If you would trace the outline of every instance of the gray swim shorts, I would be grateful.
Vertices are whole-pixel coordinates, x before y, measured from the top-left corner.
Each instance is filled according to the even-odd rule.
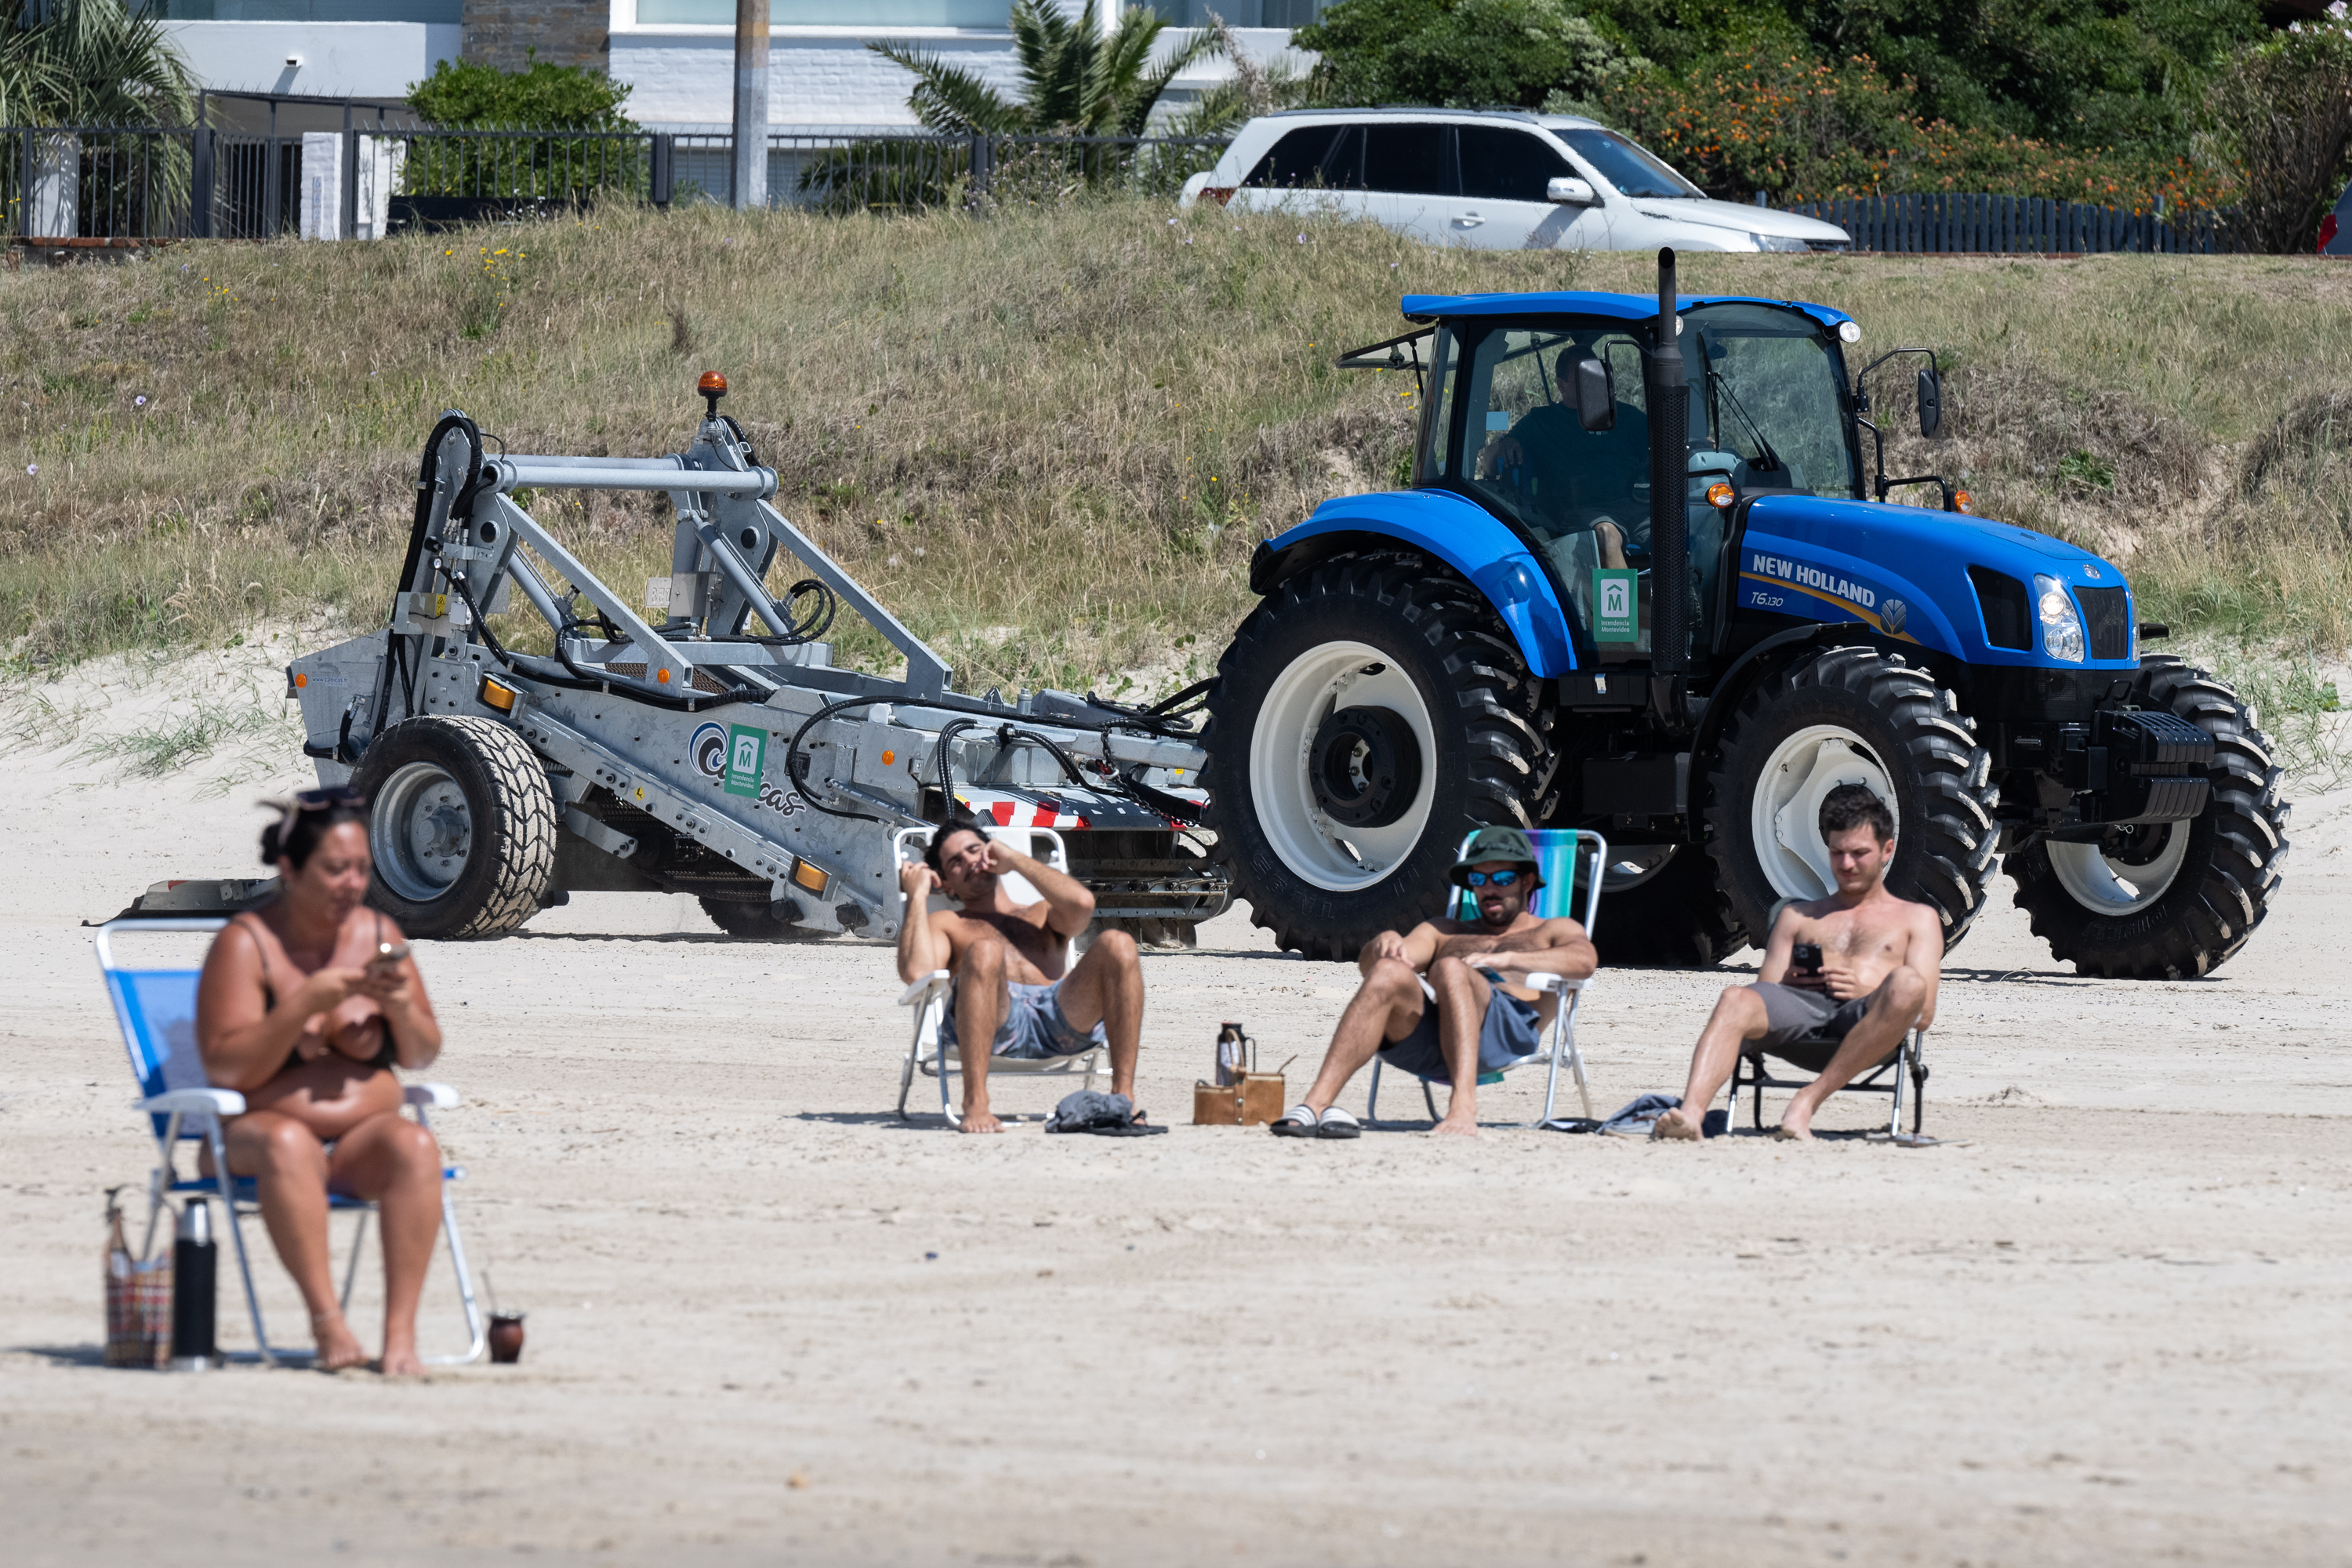
[[[1540,1016],[1538,1005],[1512,996],[1501,989],[1500,977],[1494,970],[1479,970],[1494,987],[1481,1025],[1477,1064],[1482,1081],[1540,1049]],[[1442,1045],[1438,1005],[1429,999],[1415,1027],[1401,1039],[1382,1045],[1379,1053],[1383,1064],[1426,1079],[1450,1083],[1450,1071]]]
[[[1076,1028],[1063,1011],[1058,994],[1061,981],[1040,984],[1007,983],[1008,1006],[992,1046],[992,1056],[1027,1059],[1078,1055],[1107,1044],[1107,1034],[1100,1021],[1087,1032]],[[957,1049],[955,992],[950,991],[940,1037],[943,1050]]]
[[[1868,995],[1840,1003],[1823,992],[1771,983],[1758,983],[1749,987],[1766,1005],[1768,1032],[1756,1043],[1767,1049],[1779,1049],[1817,1033],[1840,1042],[1868,1011]]]

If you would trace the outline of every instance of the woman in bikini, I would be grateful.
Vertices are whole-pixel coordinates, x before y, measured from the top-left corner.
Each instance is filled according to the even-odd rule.
[[[308,791],[262,836],[262,858],[279,871],[283,891],[269,903],[235,917],[215,940],[198,982],[197,1047],[213,1085],[243,1092],[248,1110],[227,1125],[226,1147],[232,1173],[255,1177],[266,1226],[310,1309],[319,1367],[335,1369],[362,1363],[366,1354],[342,1316],[330,1274],[329,1191],[379,1203],[387,1289],[382,1371],[388,1375],[421,1373],[414,1326],[424,1279],[441,1219],[442,1157],[431,1131],[401,1115],[402,1089],[391,1068],[424,1068],[438,1056],[443,1037],[399,929],[362,903],[372,871],[364,802],[350,789]]]

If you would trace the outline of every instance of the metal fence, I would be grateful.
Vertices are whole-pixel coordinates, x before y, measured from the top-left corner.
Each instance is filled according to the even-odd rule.
[[[732,137],[723,133],[376,129],[280,136],[203,128],[0,127],[0,188],[9,233],[27,241],[87,245],[188,237],[375,237],[400,229],[520,216],[614,198],[654,203],[733,203]],[[1092,192],[1132,192],[1173,197],[1190,174],[1211,168],[1227,142],[1218,138],[1006,137],[780,132],[769,137],[768,205],[827,211],[907,211],[953,205],[982,212]]]
[[[2057,200],[1979,194],[1917,194],[1870,198],[1850,198],[1796,204],[1787,210],[1839,225],[1849,232],[1855,251],[1914,254],[2077,254],[2123,252],[2215,255],[2243,250],[2229,215],[2198,211],[2176,220],[2162,216]]]

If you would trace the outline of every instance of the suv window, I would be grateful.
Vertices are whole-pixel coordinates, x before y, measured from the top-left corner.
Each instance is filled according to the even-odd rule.
[[[1463,195],[1478,199],[1546,202],[1548,182],[1556,176],[1578,177],[1578,173],[1557,150],[1530,133],[1501,126],[1458,126]]]
[[[1307,126],[1284,135],[1243,181],[1246,187],[1361,189],[1363,137],[1359,126]]]
[[[1696,198],[1703,194],[1653,154],[1612,132],[1597,129],[1567,129],[1557,133],[1621,194],[1635,198]]]
[[[1365,127],[1364,187],[1372,191],[1444,195],[1456,194],[1449,126],[1442,124],[1382,122]]]

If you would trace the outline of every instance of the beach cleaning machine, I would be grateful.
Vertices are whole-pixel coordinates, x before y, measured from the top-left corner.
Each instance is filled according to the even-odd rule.
[[[464,413],[445,414],[423,450],[412,529],[386,626],[296,660],[286,670],[322,784],[351,784],[372,801],[373,901],[419,937],[497,937],[581,889],[688,892],[730,934],[780,940],[897,933],[893,830],[944,818],[952,802],[996,826],[1056,828],[1103,921],[1150,942],[1181,943],[1227,903],[1226,885],[1187,833],[1201,814],[1202,751],[1182,710],[1197,690],[1148,710],[1057,691],[971,697],[953,690],[950,668],[770,502],[779,480],[719,405],[726,382],[711,374],[698,386],[708,409],[684,453],[638,459],[485,453],[483,435]],[[523,504],[533,495],[585,490],[662,492],[677,516],[670,574],[648,584],[645,609],[603,582]],[[906,660],[902,680],[834,667],[825,633],[842,607],[866,620]],[[235,906],[266,885],[186,883],[151,890],[137,912]],[[525,653],[493,624],[519,595],[546,626]]]

